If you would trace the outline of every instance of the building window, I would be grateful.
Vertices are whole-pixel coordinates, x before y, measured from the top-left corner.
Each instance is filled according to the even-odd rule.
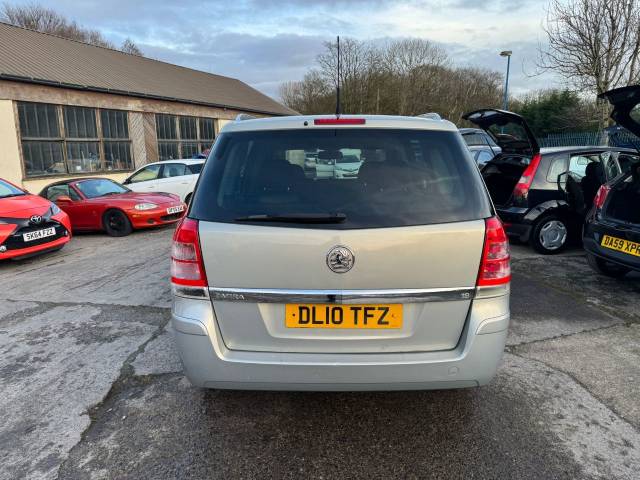
[[[66,150],[66,154],[68,173],[90,173],[102,170],[99,148],[99,140],[97,131],[96,114],[94,109],[83,107],[77,107],[63,106],[63,112]]]
[[[63,147],[63,141],[58,120],[57,107],[49,104],[27,103],[20,102],[18,106],[19,120],[22,139],[22,146],[25,170],[27,175],[44,175],[66,173],[66,168],[64,164]]]
[[[126,111],[112,110],[101,110],[101,122],[103,141],[105,170],[122,170],[132,168],[133,162],[131,151],[131,142],[129,138],[128,117]]]
[[[210,148],[215,139],[214,119],[206,118],[183,116],[177,116],[165,114],[156,114],[156,130],[158,142],[159,160],[170,160],[180,158],[191,158]]]
[[[99,110],[85,107],[61,106],[40,103],[18,102],[18,109],[25,173],[27,177],[67,174],[102,172],[133,169],[133,164],[129,135],[127,111]]]

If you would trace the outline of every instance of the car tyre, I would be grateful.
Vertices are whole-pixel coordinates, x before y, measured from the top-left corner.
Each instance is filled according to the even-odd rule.
[[[630,269],[607,261],[590,253],[587,253],[587,259],[589,264],[593,270],[600,274],[613,278],[621,278],[631,271]]]
[[[555,214],[550,214],[542,217],[536,221],[532,229],[530,240],[530,244],[536,251],[545,255],[555,254],[561,252],[566,247],[569,235],[569,228],[565,219]]]
[[[120,210],[112,209],[105,212],[103,216],[103,224],[105,232],[110,236],[115,237],[121,237],[129,235],[133,229],[130,221],[126,214]]]

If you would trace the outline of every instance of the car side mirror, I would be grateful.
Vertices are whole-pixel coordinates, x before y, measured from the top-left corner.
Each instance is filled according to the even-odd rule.
[[[65,195],[60,195],[55,199],[55,203],[58,204],[67,204],[72,203],[72,199],[69,196]]]

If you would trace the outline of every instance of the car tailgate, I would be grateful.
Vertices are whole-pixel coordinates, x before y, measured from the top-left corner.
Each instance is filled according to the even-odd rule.
[[[400,352],[446,350],[456,346],[465,324],[477,278],[484,240],[485,220],[408,227],[341,230],[255,226],[201,221],[199,231],[205,268],[217,321],[226,347],[237,350],[291,352]],[[400,329],[316,329],[286,328],[285,323],[285,303],[296,303],[301,294],[329,294],[328,300],[355,304],[402,304],[403,323]],[[347,246],[354,254],[355,262],[351,270],[340,275],[327,267],[327,253],[336,245]],[[341,293],[348,293],[349,298],[342,300]],[[405,296],[398,290],[410,290]],[[399,298],[393,299],[390,295],[399,293]]]

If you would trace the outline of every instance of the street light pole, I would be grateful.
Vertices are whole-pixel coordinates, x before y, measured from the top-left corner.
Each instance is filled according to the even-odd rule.
[[[508,93],[509,81],[510,63],[510,59],[513,52],[509,50],[500,52],[500,56],[507,57],[507,69],[506,74],[504,94],[503,103],[503,109],[508,111]]]

